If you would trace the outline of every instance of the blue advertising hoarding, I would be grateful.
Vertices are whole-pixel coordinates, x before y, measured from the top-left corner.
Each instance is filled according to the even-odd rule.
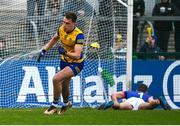
[[[1,79],[0,77],[0,107],[28,107],[49,106],[53,99],[53,88],[52,79],[55,74],[59,69],[59,60],[54,60],[52,61],[48,60],[44,60],[39,63],[34,60],[27,60],[23,61],[15,60],[0,65],[1,74],[0,72]],[[76,107],[92,106],[96,106],[101,103],[106,102],[103,93],[103,83],[101,78],[98,74],[98,60],[87,60],[85,64],[84,68],[81,73],[76,76],[72,78],[70,86],[70,97],[69,99],[73,102],[73,106]],[[110,72],[115,74],[114,79],[116,82],[116,86],[109,88],[109,85],[105,84],[104,87],[107,93],[107,95],[111,93],[112,88],[116,88],[118,90],[122,90],[123,86],[122,80],[125,81],[125,67],[123,71],[113,72],[113,67],[114,61],[110,60],[106,60],[101,62],[102,67]],[[126,62],[124,61],[117,61],[116,64],[117,66],[116,68],[118,71],[120,66],[125,66]],[[62,99],[61,97],[59,104],[60,106],[62,103]],[[105,65],[108,61],[109,65]],[[118,79],[122,77],[124,79]]]
[[[132,85],[134,90],[137,85],[137,83],[142,81],[147,84],[149,85],[149,94],[150,94],[157,98],[160,96],[165,96],[166,99],[170,106],[174,109],[179,109],[180,107],[180,61],[134,61],[133,64],[133,85]]]
[[[8,63],[6,63],[0,66],[0,108],[26,107],[30,107],[49,106],[52,100],[53,89],[52,85],[52,79],[54,75],[59,69],[59,60],[49,61],[44,61],[40,63],[30,60],[32,61],[15,61]],[[149,86],[149,94],[153,95],[156,99],[160,96],[164,96],[171,107],[175,109],[179,109],[180,105],[180,61],[140,61],[133,61],[132,84],[132,90],[136,90],[139,82],[143,82]],[[101,103],[105,101],[102,88],[103,83],[97,72],[98,61],[94,60],[86,61],[84,70],[77,76],[72,78],[71,82],[70,91],[70,99],[73,103],[74,107],[96,106]],[[105,85],[105,90],[109,96],[113,91],[119,91],[127,89],[125,81],[126,68],[120,66],[126,66],[126,61],[116,61],[116,69],[114,75],[115,84],[112,88],[108,85]],[[106,62],[112,62],[113,66],[113,61],[102,61],[102,66],[111,72],[113,71],[112,66],[105,66]],[[61,105],[62,98],[61,97],[59,105]]]

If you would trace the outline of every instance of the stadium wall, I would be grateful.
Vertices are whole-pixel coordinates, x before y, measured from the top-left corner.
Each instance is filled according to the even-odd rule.
[[[4,65],[2,69],[6,69],[6,73],[0,73],[0,108],[33,107],[38,107],[47,106],[51,103],[52,99],[52,78],[55,73],[59,68],[59,62],[58,60],[54,62],[55,64],[51,65],[50,61],[46,60],[38,64],[36,61],[26,61],[26,65],[20,65],[25,61],[19,61],[15,62],[9,67],[10,64]],[[180,76],[180,61],[144,61],[140,60],[138,61],[133,61],[132,89],[135,90],[139,82],[143,82],[149,85],[149,94],[150,94],[157,98],[164,95],[167,101],[173,109],[179,109],[180,103],[180,88],[179,84]],[[105,101],[103,94],[102,85],[103,83],[97,73],[82,71],[80,74],[72,79],[70,88],[71,92],[70,100],[73,102],[73,107],[85,107],[89,106],[92,107],[102,103]],[[125,79],[125,73],[116,72],[114,76],[115,82],[116,84],[112,87],[106,84],[105,85],[106,91],[110,94],[114,91],[120,91],[126,89]],[[98,61],[94,60],[86,61],[85,67],[90,67],[89,64],[94,66],[98,66]],[[15,70],[17,74],[9,74],[12,76],[9,78],[2,78],[2,74],[13,73]],[[118,61],[117,65],[120,66],[127,63],[123,61]],[[7,86],[5,79],[11,82]],[[112,69],[105,68],[110,71]]]

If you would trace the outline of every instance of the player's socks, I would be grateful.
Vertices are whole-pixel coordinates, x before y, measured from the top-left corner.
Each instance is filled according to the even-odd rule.
[[[114,104],[114,101],[110,101],[105,105],[105,109],[111,108]]]
[[[114,105],[114,102],[112,101],[108,101],[110,102],[106,102],[104,103],[98,107],[98,110],[104,110],[110,108]]]
[[[67,101],[68,102],[63,102],[63,105],[61,106],[67,106],[69,102]]]
[[[171,108],[168,104],[164,97],[160,96],[162,97],[159,97],[160,104],[164,110],[170,110]]]
[[[58,105],[58,103],[56,102],[52,102],[51,106],[57,107]]]

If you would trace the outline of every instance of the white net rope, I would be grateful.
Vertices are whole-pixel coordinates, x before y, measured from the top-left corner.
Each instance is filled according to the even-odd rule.
[[[127,0],[121,0],[122,3],[116,0],[49,0],[45,2],[45,0],[14,0],[10,1],[6,0],[0,0],[0,45],[2,45],[0,49],[1,62],[0,63],[0,107],[28,107],[49,105],[52,100],[52,77],[59,69],[59,55],[57,49],[58,45],[55,45],[42,59],[40,63],[36,62],[38,53],[42,46],[47,43],[50,39],[57,31],[58,26],[62,24],[63,14],[68,11],[73,11],[77,13],[78,17],[77,26],[84,32],[85,36],[84,53],[86,60],[84,68],[80,74],[72,78],[70,89],[71,93],[69,99],[73,101],[73,106],[83,106],[96,105],[105,101],[105,93],[108,97],[114,88],[116,90],[121,90],[125,89],[126,61],[126,51],[127,29],[127,7],[122,4],[123,3],[127,6]],[[102,69],[108,70],[113,76],[115,81],[115,86],[111,87],[98,76],[98,64],[101,64]],[[101,47],[93,49],[91,44],[96,43]],[[103,87],[106,91],[102,90]]]

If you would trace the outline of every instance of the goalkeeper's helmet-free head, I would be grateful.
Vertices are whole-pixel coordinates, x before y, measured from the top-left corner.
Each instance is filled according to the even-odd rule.
[[[147,92],[148,88],[147,85],[143,84],[141,84],[139,85],[137,90],[144,93]]]

